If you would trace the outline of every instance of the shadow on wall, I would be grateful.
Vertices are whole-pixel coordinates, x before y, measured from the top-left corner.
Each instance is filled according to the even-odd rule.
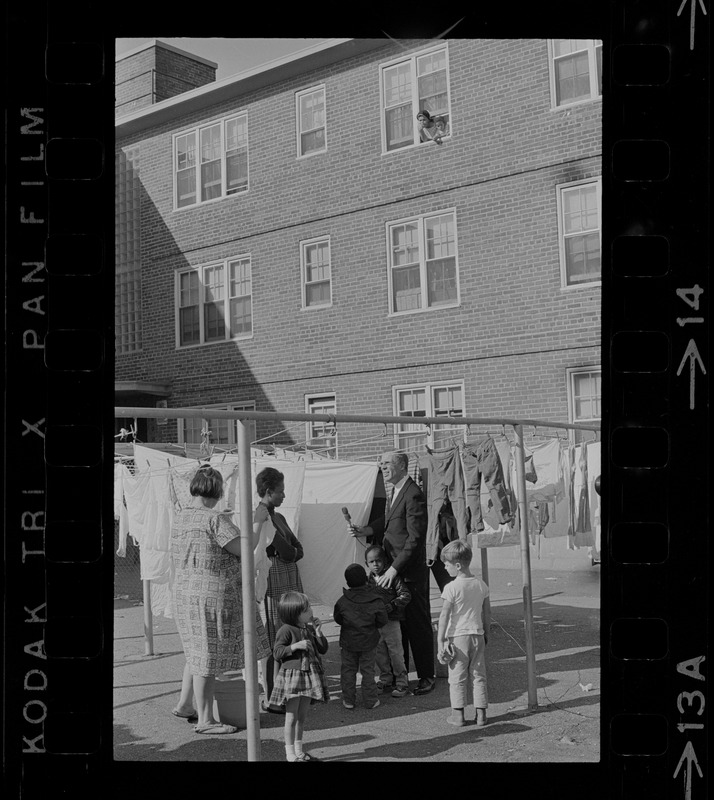
[[[247,293],[231,302],[227,320],[223,309],[207,304],[203,330],[198,327],[199,280],[221,284],[227,292],[229,283],[225,259],[242,254],[240,244],[222,245],[195,251],[189,260],[132,166],[131,160],[122,152],[122,168],[128,171],[123,183],[132,187],[133,199],[120,209],[130,218],[132,210],[140,206],[140,230],[151,231],[151,242],[141,242],[141,350],[117,354],[115,360],[115,381],[168,384],[171,388],[168,407],[190,407],[207,405],[253,403],[256,410],[275,411],[243,355],[241,340],[229,340],[200,345],[206,338],[218,337],[227,324],[246,330],[252,329],[251,305]],[[178,425],[184,422],[168,419],[163,425],[153,418],[139,422],[138,439],[147,442],[178,442]],[[123,394],[115,398],[116,406],[155,406],[157,398],[136,392]],[[186,210],[178,223],[204,230],[211,209]],[[281,422],[257,421],[255,438],[262,438],[283,429]],[[206,264],[223,266],[223,275],[217,270],[181,273],[188,268]],[[242,279],[243,292],[251,284],[245,266],[236,268],[235,276]],[[180,336],[200,346],[176,347],[177,314]],[[271,441],[285,447],[296,443],[288,432]],[[126,426],[127,420],[115,420],[115,433]],[[126,293],[127,289],[120,278],[116,289]],[[176,291],[176,275],[185,274]],[[127,248],[132,245],[130,234],[125,234]],[[122,265],[118,260],[117,271],[121,279]],[[250,349],[255,344],[248,339],[244,345]],[[122,237],[121,226],[118,235],[121,253]]]

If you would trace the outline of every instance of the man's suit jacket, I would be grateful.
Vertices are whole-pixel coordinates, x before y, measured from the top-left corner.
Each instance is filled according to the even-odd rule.
[[[415,482],[409,477],[384,517],[379,517],[369,523],[373,531],[373,541],[382,545],[392,561],[392,565],[403,580],[412,581],[424,580],[428,574],[426,559],[427,507],[425,497]]]

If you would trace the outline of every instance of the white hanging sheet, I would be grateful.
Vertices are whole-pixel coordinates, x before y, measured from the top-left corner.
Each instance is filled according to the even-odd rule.
[[[121,557],[126,557],[126,543],[129,530],[129,517],[127,508],[124,501],[124,479],[126,476],[131,477],[131,473],[126,465],[120,462],[115,462],[114,467],[114,516],[119,522],[118,540],[116,554]]]
[[[376,463],[360,463],[333,461],[306,461],[305,478],[300,517],[300,539],[304,548],[304,557],[298,564],[304,590],[312,602],[332,606],[342,594],[345,567],[354,562],[364,564],[365,545],[351,534],[341,510],[345,505],[356,525],[367,525],[373,500],[378,468]]]
[[[194,499],[190,494],[190,483],[198,468],[198,460],[135,445],[135,464],[140,473],[134,478],[136,493],[134,505],[135,512],[133,525],[140,545],[141,579],[151,580],[152,613],[172,617],[170,589],[173,583],[173,576],[170,555],[170,531],[175,513]],[[297,536],[305,465],[303,461],[282,461],[262,455],[251,459],[251,485],[253,489],[253,505],[257,505],[259,499],[255,490],[255,476],[265,467],[273,467],[285,475],[286,498],[280,510]],[[233,509],[232,521],[240,529],[240,511],[238,477],[239,456],[231,454],[215,454],[208,460],[224,477],[224,494],[220,506]],[[254,551],[256,578],[256,599],[260,601],[264,596],[270,562],[265,553],[265,549],[275,535],[271,524],[265,524],[261,530],[261,538]]]

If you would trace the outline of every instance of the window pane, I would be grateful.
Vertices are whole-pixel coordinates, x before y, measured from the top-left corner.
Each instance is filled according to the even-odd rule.
[[[230,300],[230,336],[246,335],[252,333],[252,324],[251,301],[251,297],[238,297]]]
[[[448,98],[446,72],[442,71],[434,74],[419,78],[419,109],[428,111],[432,116],[444,114],[448,112]]]
[[[235,119],[226,121],[226,152],[229,153],[234,150],[247,147],[247,122],[245,117]]]
[[[570,237],[565,240],[566,265],[568,284],[587,282],[600,279],[601,273],[601,264],[599,235],[596,233]]]
[[[221,155],[221,129],[219,124],[200,131],[201,143],[201,162],[203,163],[219,159]]]
[[[204,305],[204,342],[213,341],[225,339],[225,325],[223,316],[224,310],[224,304],[222,303],[209,303]]]
[[[425,410],[426,408],[426,393],[424,389],[417,389],[413,390],[406,390],[398,392],[398,415],[402,415],[406,414],[411,415],[426,416]]]
[[[325,144],[324,129],[318,129],[310,132],[301,134],[301,154],[304,155],[308,153],[319,151],[325,148]]]
[[[391,230],[392,232],[392,266],[400,266],[417,263],[419,258],[418,233],[418,227],[417,223],[408,223],[408,224],[393,226]]]
[[[427,259],[442,258],[455,255],[454,226],[454,219],[452,214],[426,219]]]
[[[179,309],[180,345],[198,344],[200,340],[199,317],[199,310],[197,306]]]
[[[456,264],[454,258],[450,258],[427,262],[428,302],[429,306],[435,306],[455,302],[457,298],[456,273]]]
[[[598,229],[599,225],[598,219],[597,192],[595,184],[562,191],[563,229],[566,234]]]
[[[223,266],[217,267],[208,267],[204,269],[203,277],[204,283],[204,298],[206,302],[209,302],[223,299],[224,295]]]
[[[184,136],[177,137],[176,142],[176,167],[180,170],[195,166],[195,134],[188,134]]]
[[[407,101],[411,102],[411,67],[410,62],[403,62],[403,63],[384,70],[383,75],[384,101],[387,108],[398,104],[402,104]]]
[[[186,273],[182,273],[179,278],[179,285],[180,291],[179,304],[181,308],[193,305],[197,305],[199,301],[199,281],[197,272],[190,272]]]
[[[300,105],[300,127],[301,131],[307,131],[324,126],[324,91],[319,91],[301,98]]]
[[[221,196],[221,161],[215,161],[201,165],[201,199],[205,201]]]
[[[306,272],[306,278],[308,282],[319,280],[325,280],[329,278],[329,250],[327,242],[321,242],[314,245],[310,245],[305,248]]]
[[[247,189],[248,185],[248,155],[247,151],[237,152],[226,157],[226,169],[227,193],[232,194]]]
[[[557,103],[560,104],[567,101],[572,101],[584,97],[590,97],[590,88],[588,54],[584,52],[555,62],[556,87]]]
[[[394,296],[393,311],[402,311],[419,309],[421,305],[420,271],[418,266],[395,269],[393,271],[393,284]]]
[[[329,282],[323,282],[321,283],[314,283],[306,286],[306,306],[312,306],[330,304],[330,287]]]
[[[231,262],[229,266],[230,272],[230,282],[229,291],[231,297],[250,295],[251,291],[251,277],[250,262],[247,258],[236,262]]]
[[[573,374],[574,421],[585,421],[599,419],[601,415],[601,371]]]
[[[177,205],[179,208],[196,203],[196,178],[195,169],[187,169],[177,173]]]
[[[412,117],[412,108],[411,103],[407,105],[391,108],[386,110],[385,115],[387,146],[387,150],[394,150],[409,145],[414,144],[414,125]]]

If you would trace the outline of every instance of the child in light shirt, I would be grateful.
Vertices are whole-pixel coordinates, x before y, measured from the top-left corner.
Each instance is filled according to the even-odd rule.
[[[480,726],[486,725],[487,687],[485,649],[488,632],[484,629],[483,614],[484,602],[489,593],[488,586],[469,571],[473,551],[464,541],[456,540],[445,546],[441,552],[441,558],[448,573],[454,580],[445,585],[442,594],[443,604],[438,625],[438,658],[445,664],[448,660],[451,715],[447,720],[449,724],[460,727],[465,725],[464,709],[467,701],[469,683],[471,683],[476,714],[475,723]]]

